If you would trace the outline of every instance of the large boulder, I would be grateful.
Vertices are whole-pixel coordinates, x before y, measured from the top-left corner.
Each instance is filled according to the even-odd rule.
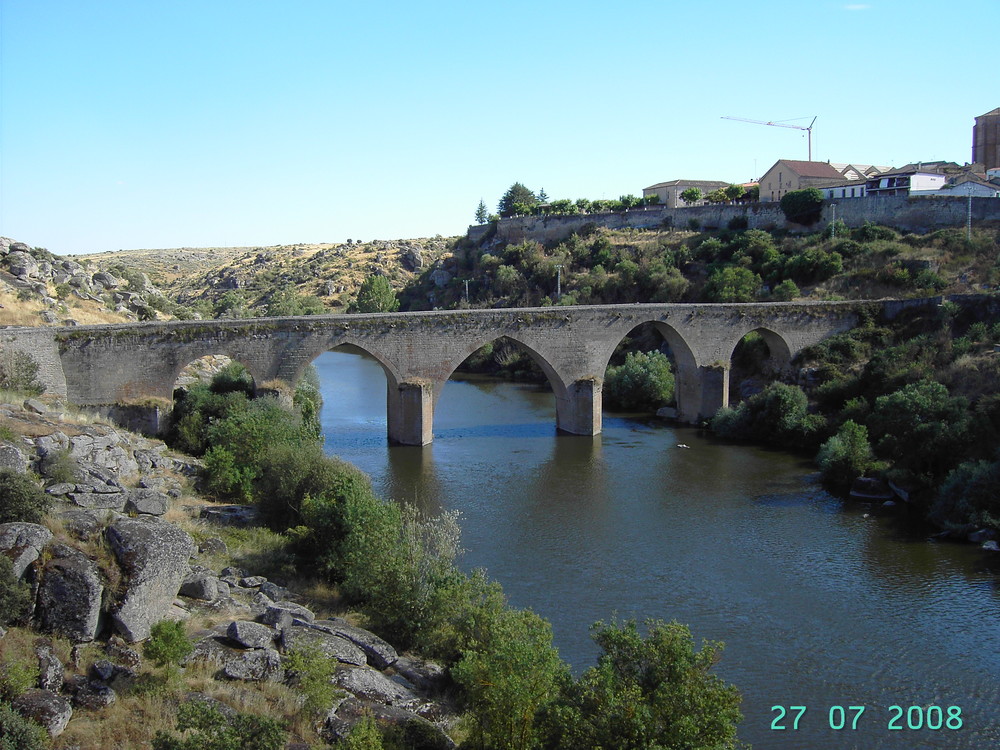
[[[215,575],[208,571],[198,571],[190,574],[185,577],[179,590],[179,595],[204,601],[214,601],[220,597],[219,580]]]
[[[138,464],[121,434],[113,430],[106,434],[99,433],[75,435],[69,439],[71,456],[82,463],[92,464],[107,469],[118,477],[138,474]]]
[[[23,716],[43,726],[52,738],[61,734],[68,724],[73,712],[69,701],[53,692],[41,689],[32,689],[15,698],[11,705]]]
[[[27,468],[27,462],[22,452],[15,444],[5,441],[0,441],[0,469],[9,469],[23,474]]]
[[[238,620],[231,623],[227,629],[227,636],[240,647],[250,649],[260,649],[271,648],[277,636],[277,631],[265,625],[250,621]]]
[[[249,650],[234,648],[220,626],[215,633],[203,638],[196,643],[193,652],[185,659],[185,664],[199,661],[218,667],[217,677],[246,681],[280,681],[284,679],[284,671],[279,654],[273,648]]]
[[[93,641],[98,631],[104,587],[100,572],[96,564],[80,551],[60,543],[52,548],[51,557],[44,567],[38,592],[37,607],[42,629],[61,635],[76,643]]]
[[[119,518],[107,528],[107,538],[127,581],[120,605],[111,613],[116,627],[127,641],[134,642],[148,638],[152,625],[164,617],[190,569],[188,562],[195,548],[192,538],[178,527],[153,517],[145,516],[134,519]]]
[[[379,670],[385,669],[393,665],[399,658],[395,648],[381,638],[367,630],[352,626],[342,619],[336,618],[328,620],[317,620],[312,623],[312,627],[347,639],[362,649],[366,654],[369,664]]]
[[[12,251],[6,257],[6,262],[12,275],[23,278],[37,274],[38,269],[38,261],[26,252],[20,251]]]
[[[140,514],[163,516],[169,508],[169,497],[164,493],[154,489],[146,488],[138,488],[129,491],[125,507],[125,511]]]
[[[368,667],[350,667],[337,670],[334,676],[334,682],[340,687],[346,690],[358,698],[384,704],[412,708],[417,706],[422,702],[420,697],[410,689],[396,682],[381,672]]]
[[[229,658],[223,667],[222,674],[229,679],[258,682],[262,681],[279,682],[284,679],[284,669],[282,665],[281,658],[277,651],[273,649],[254,649],[240,654],[238,658]]]
[[[343,663],[359,666],[363,666],[367,664],[365,653],[357,646],[345,638],[304,626],[296,626],[286,628],[282,632],[282,645],[285,652],[296,651],[310,651],[315,650],[328,657]]]
[[[13,522],[0,525],[0,553],[4,554],[12,560],[15,577],[20,578],[28,567],[40,556],[42,550],[52,538],[52,533],[45,527],[38,524],[22,522]]]
[[[352,698],[341,702],[328,714],[320,731],[321,737],[330,742],[337,743],[347,738],[352,728],[365,717],[371,716],[380,727],[394,727],[408,742],[407,746],[420,747],[426,750],[451,750],[457,746],[440,728],[411,711],[401,708]]]

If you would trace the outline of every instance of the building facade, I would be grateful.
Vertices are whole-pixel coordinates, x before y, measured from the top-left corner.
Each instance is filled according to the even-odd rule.
[[[1000,107],[976,118],[973,130],[973,138],[972,161],[986,169],[1000,167]]]
[[[656,184],[643,189],[643,198],[655,195],[659,196],[661,205],[671,208],[685,207],[691,205],[704,205],[706,202],[703,197],[716,190],[728,187],[730,183],[715,181],[693,180],[673,180]],[[679,195],[690,188],[696,188],[701,191],[703,199],[691,204],[685,203]]]

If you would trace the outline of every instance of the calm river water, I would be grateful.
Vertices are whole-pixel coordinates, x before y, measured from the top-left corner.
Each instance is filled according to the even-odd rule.
[[[606,414],[601,437],[556,436],[553,395],[531,386],[481,380],[448,382],[437,405],[432,446],[388,448],[385,434],[385,379],[377,362],[361,355],[337,350],[318,357],[327,450],[363,468],[383,496],[415,503],[432,512],[460,510],[466,568],[486,567],[517,607],[530,607],[552,622],[559,651],[578,673],[594,662],[597,652],[588,635],[593,621],[615,617],[675,619],[690,626],[696,640],[723,640],[726,645],[717,674],[740,687],[744,701],[740,738],[759,748],[1000,748],[1000,577],[987,570],[984,553],[973,547],[931,543],[896,532],[890,520],[863,517],[866,509],[842,504],[815,485],[809,464],[777,452],[715,444],[695,430]],[[772,727],[779,714],[772,706],[806,706],[794,731],[795,709]],[[954,727],[954,706],[961,707],[961,729]]]

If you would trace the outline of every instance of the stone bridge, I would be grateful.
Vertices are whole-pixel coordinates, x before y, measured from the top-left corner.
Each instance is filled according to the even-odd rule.
[[[664,336],[674,356],[678,417],[690,423],[706,418],[728,403],[730,360],[737,344],[749,332],[758,330],[768,345],[774,367],[786,368],[800,349],[855,326],[859,302],[834,303],[650,304],[444,311],[200,321],[180,321],[58,328],[10,328],[0,331],[0,346],[29,352],[41,364],[40,377],[49,390],[80,406],[106,408],[118,404],[169,403],[179,374],[186,365],[203,356],[224,354],[246,366],[259,389],[280,380],[293,385],[317,355],[347,343],[370,353],[382,366],[386,374],[388,438],[397,444],[422,445],[431,442],[434,407],[446,381],[470,354],[503,336],[521,345],[546,374],[556,399],[557,428],[578,436],[599,434],[602,423],[602,383],[606,367],[617,345],[638,325],[650,323]]]

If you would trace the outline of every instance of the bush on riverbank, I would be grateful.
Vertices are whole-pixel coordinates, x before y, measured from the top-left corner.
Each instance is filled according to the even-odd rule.
[[[996,473],[996,451],[1000,438],[1000,398],[996,393],[1000,364],[992,346],[1000,337],[1000,308],[994,301],[962,307],[949,302],[938,308],[917,308],[886,322],[867,317],[859,327],[806,349],[797,360],[819,374],[820,381],[812,391],[815,406],[838,432],[827,440],[816,459],[827,478],[840,490],[845,490],[856,476],[877,471],[910,489],[911,497],[931,521],[947,527],[996,526],[999,512],[987,479]]]
[[[800,449],[804,446],[816,445],[825,421],[821,416],[809,413],[807,396],[801,388],[780,383],[773,383],[733,408],[726,407],[720,410],[711,421],[712,429],[722,437],[737,440],[750,440],[780,447]]]

